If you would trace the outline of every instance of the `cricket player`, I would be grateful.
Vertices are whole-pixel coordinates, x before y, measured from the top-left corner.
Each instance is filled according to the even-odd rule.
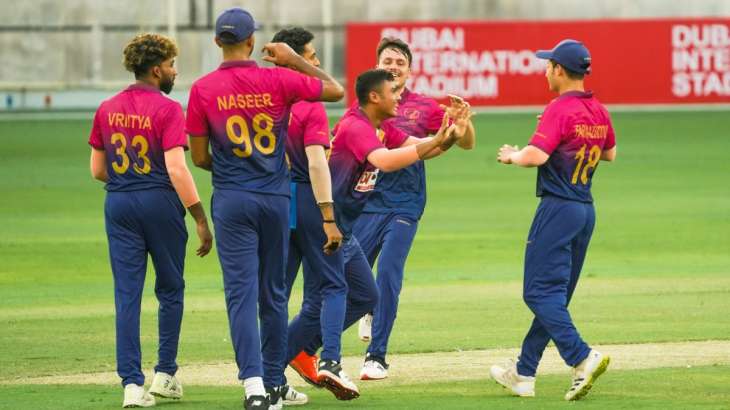
[[[369,343],[360,376],[362,380],[386,379],[389,367],[386,361],[387,345],[396,317],[400,293],[403,281],[405,263],[417,230],[418,224],[425,208],[426,196],[425,165],[423,161],[418,161],[411,165],[396,172],[383,174],[354,227],[354,232],[371,266],[374,267],[377,258],[377,284],[380,297],[372,316],[368,314],[360,320],[359,333],[361,338]],[[383,38],[377,48],[377,67],[391,72],[395,79],[397,91],[401,93],[397,116],[387,121],[406,134],[420,138],[435,134],[439,129],[445,113],[444,108],[450,110],[451,118],[456,118],[453,111],[469,105],[458,97],[452,96],[450,107],[442,107],[434,100],[413,92],[405,86],[411,72],[412,54],[408,45],[398,38]],[[455,133],[458,138],[457,145],[464,149],[472,149],[475,144],[474,128],[471,119],[457,122]]]
[[[358,76],[355,87],[359,105],[349,109],[335,127],[330,160],[330,169],[332,173],[336,222],[344,237],[343,251],[345,280],[349,288],[346,301],[347,307],[344,313],[344,325],[322,324],[322,332],[340,332],[356,322],[366,310],[359,310],[368,303],[357,303],[366,288],[376,292],[371,269],[352,231],[353,226],[375,186],[380,172],[391,172],[405,167],[419,160],[436,157],[449,148],[455,141],[453,134],[455,125],[449,126],[447,116],[435,138],[421,139],[409,136],[385,121],[396,115],[399,97],[392,74],[384,70],[370,70]],[[324,346],[318,365],[317,379],[340,399],[356,398],[360,392],[341,368],[340,357],[327,357]],[[309,344],[305,352],[311,354],[318,346]],[[462,117],[466,116],[468,110],[461,110],[458,114]]]
[[[498,154],[498,162],[526,167],[538,167],[537,180],[537,194],[541,199],[528,236],[525,257],[523,299],[535,316],[532,325],[524,339],[518,362],[508,367],[492,366],[490,374],[493,379],[516,395],[530,397],[535,395],[535,373],[544,350],[550,340],[554,342],[563,360],[573,368],[573,382],[565,396],[565,400],[577,400],[586,395],[594,382],[608,367],[610,358],[589,347],[576,330],[567,308],[577,284],[595,222],[595,215],[591,190],[592,178],[600,161],[613,161],[616,156],[615,134],[607,109],[584,86],[584,76],[591,71],[591,58],[588,49],[580,42],[573,40],[563,40],[551,50],[537,52],[537,57],[548,60],[546,74],[550,90],[559,94],[546,108],[528,145],[522,149],[507,145],[501,147]]]
[[[143,34],[135,37],[124,49],[124,67],[135,75],[136,82],[100,105],[95,115],[89,141],[92,148],[90,165],[92,177],[105,183],[107,193],[105,203],[105,222],[115,291],[117,371],[124,387],[123,407],[148,407],[156,405],[154,396],[177,399],[183,396],[183,388],[174,376],[178,368],[176,360],[183,310],[183,294],[185,285],[183,274],[187,237],[184,215],[186,208],[196,221],[196,230],[201,242],[196,254],[202,257],[211,250],[212,236],[193,180],[185,161],[186,138],[184,132],[184,116],[180,104],[164,96],[172,90],[177,73],[174,63],[178,50],[172,39],[156,34]],[[155,291],[159,304],[159,339],[158,360],[149,393],[144,390],[144,375],[141,368],[140,329],[140,312],[148,255],[152,258],[156,274]]]
[[[285,274],[289,236],[289,174],[285,157],[285,147],[291,106],[298,101],[338,101],[344,94],[343,87],[329,75],[309,63],[284,43],[266,43],[264,60],[281,66],[292,67],[298,72],[283,67],[261,68],[250,58],[256,43],[254,33],[257,27],[251,14],[239,7],[223,11],[216,21],[216,44],[223,49],[223,62],[218,69],[197,80],[191,87],[186,128],[190,136],[192,157],[196,166],[212,171],[213,188],[212,211],[219,257],[222,269],[231,336],[239,372],[238,376],[243,382],[246,396],[245,408],[253,409],[281,408],[287,343],[287,304]]]
[[[328,118],[324,106],[321,102],[300,101],[292,106],[286,145],[286,152],[290,163],[291,187],[289,256],[286,270],[287,300],[290,294],[299,269],[303,259],[310,268],[304,272],[304,298],[301,312],[290,322],[288,333],[287,363],[293,359],[302,348],[300,338],[307,334],[303,327],[312,326],[317,330],[320,325],[320,316],[327,317],[327,313],[321,308],[314,312],[310,305],[314,292],[320,292],[320,283],[326,283],[339,276],[335,268],[342,257],[338,249],[342,241],[342,235],[334,222],[334,209],[330,174],[326,152],[330,147]],[[295,27],[278,31],[271,42],[287,44],[313,66],[320,67],[320,62],[313,42],[314,34],[300,27]],[[308,397],[287,385],[284,395],[284,405],[300,405],[308,402]],[[331,303],[325,307],[332,308]]]

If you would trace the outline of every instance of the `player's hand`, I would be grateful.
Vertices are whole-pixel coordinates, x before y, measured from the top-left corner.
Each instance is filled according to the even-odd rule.
[[[323,228],[325,233],[327,237],[327,241],[323,248],[323,250],[326,255],[330,255],[336,251],[341,245],[343,238],[342,234],[335,223],[323,223]]]
[[[294,60],[299,56],[287,43],[267,43],[261,51],[266,54],[261,58],[265,61],[270,62],[276,65],[289,67],[294,66]]]
[[[447,150],[455,143],[456,139],[454,132],[456,125],[454,124],[449,125],[450,119],[449,115],[445,114],[442,120],[442,123],[440,128],[434,137],[434,139],[438,144],[439,148],[443,151]]]
[[[455,124],[454,134],[457,139],[461,138],[465,135],[470,121],[473,114],[468,103],[462,106],[462,107],[455,111],[455,115],[451,118],[454,118],[454,126]]]
[[[462,98],[455,95],[449,94],[449,105],[440,104],[440,108],[443,109],[450,118],[457,118],[459,112],[462,108],[466,107],[470,107],[469,103]]]
[[[197,234],[200,240],[200,245],[196,252],[196,255],[202,257],[208,254],[212,247],[213,237],[210,231],[206,220],[201,223],[196,223],[196,228]]]
[[[510,158],[512,154],[519,151],[518,145],[512,146],[505,144],[499,149],[497,157],[498,161],[504,164],[512,164],[511,158]]]

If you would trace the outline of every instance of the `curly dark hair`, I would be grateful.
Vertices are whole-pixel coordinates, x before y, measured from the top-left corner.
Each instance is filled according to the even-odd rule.
[[[280,42],[285,43],[291,47],[297,54],[301,54],[304,50],[305,45],[309,43],[314,39],[314,35],[309,31],[301,27],[290,27],[292,28],[283,29],[276,33],[272,39],[272,42]]]
[[[163,35],[152,33],[145,33],[135,36],[125,47],[123,53],[123,64],[127,70],[134,73],[136,78],[146,75],[150,68],[159,64],[168,59],[178,56],[178,48],[173,40]]]
[[[412,53],[410,49],[409,45],[402,40],[398,38],[392,37],[383,37],[378,45],[376,53],[376,57],[378,61],[383,51],[387,49],[394,49],[406,56],[408,63],[409,68],[412,61]]]

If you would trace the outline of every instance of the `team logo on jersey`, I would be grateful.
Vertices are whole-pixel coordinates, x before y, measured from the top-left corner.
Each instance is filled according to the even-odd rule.
[[[360,192],[369,192],[374,190],[379,172],[379,169],[376,169],[372,171],[364,171],[358,180],[354,190]]]
[[[419,110],[410,107],[405,109],[404,108],[403,115],[412,122],[413,122],[417,121],[420,116],[421,112]]]

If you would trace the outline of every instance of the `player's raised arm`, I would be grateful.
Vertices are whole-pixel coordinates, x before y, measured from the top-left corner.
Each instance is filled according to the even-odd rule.
[[[400,148],[392,149],[382,148],[372,151],[367,157],[368,161],[376,167],[385,172],[392,172],[406,167],[414,163],[419,160],[426,160],[439,155],[449,148],[445,144],[452,144],[453,140],[452,136],[455,126],[453,125],[446,128],[435,137],[422,139],[423,141],[415,145],[407,145]],[[440,149],[443,145],[445,149]]]
[[[273,63],[280,66],[285,66],[310,76],[318,78],[322,81],[322,91],[320,100],[333,102],[341,100],[344,96],[344,88],[329,74],[317,67],[309,63],[300,55],[295,52],[290,46],[285,43],[267,43],[262,50],[268,54],[263,56],[263,60]]]

